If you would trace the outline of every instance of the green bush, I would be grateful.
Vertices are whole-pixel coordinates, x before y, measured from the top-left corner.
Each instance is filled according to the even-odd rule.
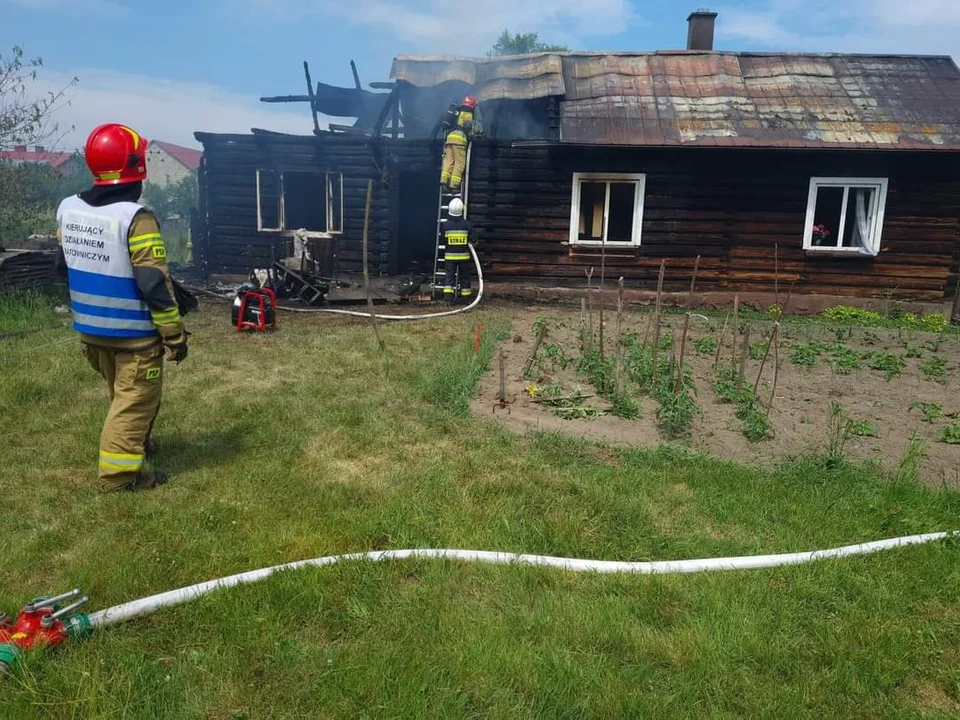
[[[857,437],[878,437],[879,432],[877,424],[871,420],[857,420],[850,423],[850,434]]]
[[[913,313],[906,313],[901,317],[899,321],[902,326],[908,329],[912,329],[935,333],[941,333],[945,331],[949,324],[944,316],[939,313],[934,313],[920,316]]]
[[[878,313],[854,307],[841,305],[829,308],[822,313],[823,317],[830,322],[867,326],[878,326],[883,324],[883,317]]]
[[[953,445],[960,445],[960,423],[954,423],[940,430],[938,439],[942,442]]]
[[[928,379],[941,384],[946,384],[946,370],[947,364],[946,357],[937,355],[931,358],[923,364],[922,369],[924,376]]]
[[[822,317],[828,322],[869,327],[896,327],[935,333],[943,333],[949,325],[947,319],[941,313],[934,313],[926,315],[918,315],[914,313],[897,313],[889,319],[885,319],[878,313],[854,307],[841,305],[829,308],[823,312]]]
[[[708,336],[694,340],[694,346],[697,353],[701,355],[713,355],[716,351],[718,346],[718,342],[715,338]]]
[[[901,356],[889,353],[876,353],[870,360],[868,366],[872,369],[883,371],[886,375],[887,382],[901,374],[905,366],[905,359]]]

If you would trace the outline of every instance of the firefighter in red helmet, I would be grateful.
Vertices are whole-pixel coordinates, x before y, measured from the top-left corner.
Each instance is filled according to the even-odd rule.
[[[67,269],[73,325],[78,332],[90,365],[106,380],[111,404],[100,438],[99,475],[103,490],[144,490],[163,484],[167,476],[149,466],[146,456],[152,452],[151,430],[160,406],[165,345],[170,359],[178,363],[187,357],[187,336],[166,262],[166,253],[157,217],[138,203],[147,174],[146,159],[148,141],[127,125],[107,124],[95,128],[86,142],[85,159],[95,181],[92,188],[63,200],[57,212],[58,233]]]
[[[468,95],[461,103],[452,105],[448,110],[443,125],[446,132],[444,146],[441,186],[450,194],[459,195],[466,167],[467,151],[470,142],[483,132],[479,121],[477,99]]]

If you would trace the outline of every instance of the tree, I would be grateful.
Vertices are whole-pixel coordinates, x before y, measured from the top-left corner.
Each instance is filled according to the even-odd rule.
[[[14,45],[11,56],[5,57],[0,53],[0,150],[9,149],[16,145],[23,145],[62,140],[63,136],[53,118],[57,111],[68,104],[67,91],[79,82],[75,76],[63,89],[37,94],[31,91],[31,86],[37,81],[37,72],[43,63],[42,58],[25,59],[23,48]]]
[[[173,219],[183,219],[188,218],[192,209],[197,207],[199,194],[197,174],[192,172],[177,183],[164,186],[149,181],[145,182],[141,202],[153,211],[161,221]]]
[[[160,221],[169,262],[182,263],[189,261],[187,246],[190,239],[190,224],[191,210],[198,207],[199,191],[197,173],[192,173],[175,184],[163,186],[149,181],[145,182],[141,203],[153,211]]]
[[[515,55],[546,52],[564,52],[569,51],[568,47],[560,45],[553,45],[539,42],[539,32],[521,33],[511,34],[508,30],[504,30],[491,50],[486,53],[488,57]]]
[[[51,235],[56,231],[56,210],[62,199],[91,187],[93,176],[86,170],[72,177],[63,177],[48,164],[34,162],[14,163],[0,159],[0,244],[25,240],[32,234]]]

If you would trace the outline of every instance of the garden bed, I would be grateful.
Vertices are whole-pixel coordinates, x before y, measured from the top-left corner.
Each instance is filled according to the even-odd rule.
[[[856,324],[862,311],[836,310],[826,318],[782,318],[779,347],[766,352],[775,317],[741,313],[734,358],[731,314],[691,315],[685,346],[682,379],[677,376],[685,315],[662,315],[656,381],[652,378],[653,310],[623,312],[621,335],[623,343],[619,393],[616,389],[616,312],[606,309],[603,358],[599,346],[599,316],[595,311],[592,348],[579,310],[544,306],[514,311],[512,338],[503,345],[508,410],[494,409],[499,396],[499,373],[496,359],[472,405],[475,413],[492,417],[514,431],[557,431],[598,440],[640,446],[672,442],[722,458],[769,466],[791,457],[816,454],[875,463],[891,476],[960,487],[960,335],[910,315],[902,323],[884,319],[871,328]],[[528,366],[538,329],[546,331],[534,362]],[[748,329],[747,358],[743,360],[744,339]]]

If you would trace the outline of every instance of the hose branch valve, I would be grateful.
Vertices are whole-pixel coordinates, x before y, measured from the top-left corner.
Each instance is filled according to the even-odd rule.
[[[92,630],[88,615],[76,612],[89,601],[89,597],[82,597],[79,588],[69,592],[53,597],[40,597],[26,604],[14,621],[0,612],[0,673],[10,671],[28,650],[53,648],[72,638],[80,638]]]

